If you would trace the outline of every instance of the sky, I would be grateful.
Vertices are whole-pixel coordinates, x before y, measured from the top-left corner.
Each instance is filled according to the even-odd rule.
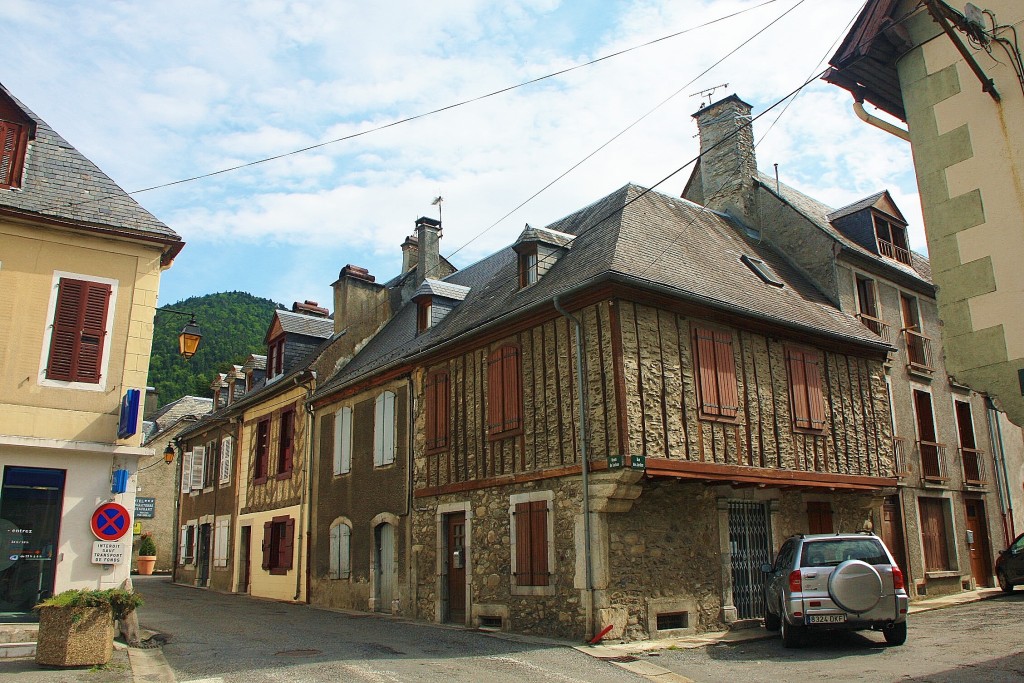
[[[434,197],[443,196],[441,254],[461,268],[512,243],[526,224],[545,226],[630,182],[678,197],[700,149],[692,116],[702,101],[695,93],[716,87],[713,100],[735,93],[761,113],[825,67],[863,0],[448,0],[372,3],[343,0],[166,0],[159,2],[68,0],[5,0],[0,42],[13,55],[0,80],[10,91],[186,241],[186,247],[161,279],[160,305],[212,292],[244,291],[285,304],[312,299],[332,308],[331,286],[346,263],[365,267],[381,282],[399,274],[402,242],[419,216],[438,217]],[[909,144],[856,119],[850,93],[816,79],[788,107],[780,106],[754,122],[758,167],[798,189],[836,209],[887,188],[909,222],[911,246],[926,252]],[[675,34],[679,35],[557,76],[431,115],[421,115]],[[378,130],[264,163],[148,191],[138,192],[383,127]]]

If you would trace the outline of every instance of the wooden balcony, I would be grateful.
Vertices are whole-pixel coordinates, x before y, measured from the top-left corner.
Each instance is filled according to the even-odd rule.
[[[884,256],[908,265],[912,264],[910,251],[889,241],[878,238],[877,241],[879,253]]]
[[[893,441],[895,476],[900,479],[904,478],[910,474],[909,464],[907,460],[905,449],[905,440],[901,437],[893,437]]]
[[[945,459],[945,444],[936,443],[927,441],[917,441],[918,445],[921,463],[921,477],[923,481],[934,483],[946,483],[948,479],[947,469]]]
[[[869,329],[881,337],[885,342],[891,342],[890,326],[883,321],[863,313],[859,313],[856,317]]]
[[[902,332],[906,342],[908,363],[907,367],[909,371],[929,375],[933,373],[934,369],[931,365],[931,339],[912,328],[902,328]]]
[[[983,486],[987,484],[987,474],[984,465],[983,452],[977,449],[960,447],[959,452],[963,471],[964,483],[968,486]]]

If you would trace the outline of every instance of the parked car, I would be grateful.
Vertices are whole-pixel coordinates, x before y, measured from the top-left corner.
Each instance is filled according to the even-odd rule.
[[[1001,551],[996,561],[996,571],[1000,587],[1005,592],[1011,592],[1016,584],[1024,584],[1024,533],[1021,533],[1007,549]]]
[[[881,539],[869,533],[795,535],[784,542],[773,564],[763,566],[762,570],[767,573],[765,627],[769,630],[781,630],[784,647],[801,647],[808,630],[867,629],[881,631],[889,645],[901,645],[906,641],[908,600],[902,572]]]

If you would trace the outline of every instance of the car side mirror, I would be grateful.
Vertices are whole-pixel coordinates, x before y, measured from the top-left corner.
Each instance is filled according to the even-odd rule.
[[[761,571],[764,573],[771,573],[772,571],[772,565],[768,563],[765,563],[761,565]]]

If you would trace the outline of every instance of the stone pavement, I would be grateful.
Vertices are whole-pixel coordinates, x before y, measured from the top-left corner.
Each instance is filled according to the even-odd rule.
[[[174,683],[176,679],[159,648],[149,649],[129,648],[116,640],[112,661],[104,667],[88,667],[73,669],[56,669],[39,667],[32,656],[0,658],[0,683],[131,683]],[[626,643],[603,643],[595,646],[577,645],[573,647],[580,652],[612,663],[650,680],[668,683],[693,683],[690,679],[670,671],[642,657],[658,650],[698,648],[718,644],[728,644],[775,637],[760,628],[745,628],[703,634],[682,638]],[[910,614],[996,597],[1002,593],[998,588],[985,588],[944,597],[921,600],[911,603]],[[139,635],[143,640],[154,634],[143,629]]]

